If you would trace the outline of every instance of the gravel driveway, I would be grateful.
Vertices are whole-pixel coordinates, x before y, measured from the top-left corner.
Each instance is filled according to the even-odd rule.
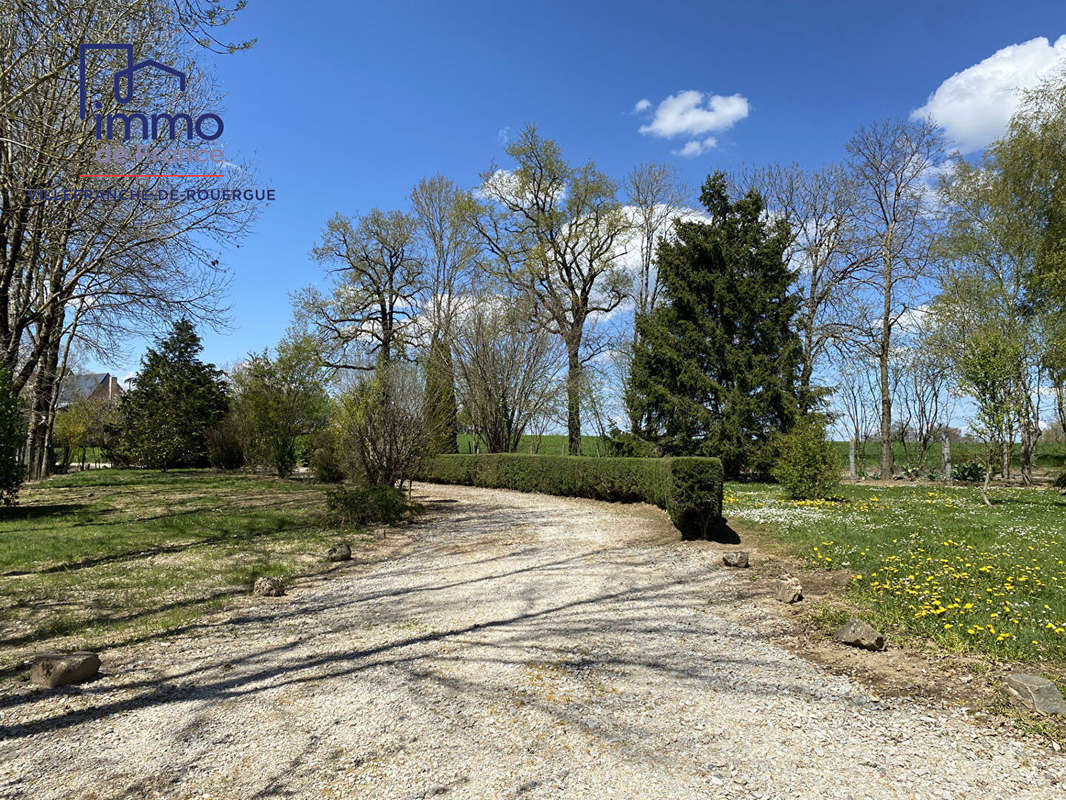
[[[101,799],[106,798],[642,798],[1061,798],[1066,795],[1066,761],[1034,745],[977,727],[962,714],[906,700],[875,701],[863,687],[806,662],[771,643],[778,622],[745,594],[746,575],[721,568],[719,545],[680,542],[658,509],[462,487],[415,486],[434,510],[425,520],[373,547],[393,549],[390,558],[346,565],[325,579],[298,584],[283,598],[246,598],[193,633],[104,654],[103,678],[81,687],[38,694],[21,685],[0,696],[0,797]]]

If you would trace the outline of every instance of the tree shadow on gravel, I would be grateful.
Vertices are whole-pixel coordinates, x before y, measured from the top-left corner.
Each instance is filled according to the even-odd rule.
[[[563,681],[626,681],[634,687],[654,682],[697,697],[721,691],[771,698],[789,695],[826,702],[826,690],[779,677],[773,653],[748,647],[764,639],[748,627],[731,624],[718,610],[735,601],[739,589],[707,550],[673,543],[668,551],[658,546],[580,543],[561,552],[517,532],[543,522],[543,512],[467,503],[443,508],[435,525],[419,527],[406,556],[346,572],[343,583],[325,583],[277,602],[267,601],[239,610],[227,621],[202,626],[219,628],[220,653],[186,658],[166,678],[108,675],[95,684],[34,694],[24,686],[4,699],[5,706],[23,705],[24,723],[0,725],[7,756],[34,744],[32,738],[143,710],[199,702],[216,709],[231,708],[233,702],[292,690],[318,692],[355,686],[367,696],[400,685],[409,687],[403,711],[435,724],[440,703],[463,708],[473,699],[492,704],[510,701],[517,690],[526,709],[607,742],[622,739],[635,758],[659,761],[666,756],[653,748],[659,735],[638,718],[624,718],[593,693],[563,703],[524,685],[515,687],[510,676],[544,668]],[[278,766],[257,777],[258,797],[289,797],[299,785],[304,755],[278,750]],[[135,786],[156,786],[181,765],[161,761],[152,777]],[[86,708],[72,709],[48,700],[66,695],[89,701]],[[581,514],[570,509],[551,521],[558,528]],[[844,713],[857,702],[834,695],[835,711]],[[478,731],[462,729],[448,734],[469,737],[473,747]],[[663,564],[669,562],[674,573],[663,578]],[[255,643],[268,636],[278,640],[268,645]]]
[[[281,687],[356,677],[372,668],[415,669],[425,662],[472,660],[460,655],[442,657],[432,653],[408,652],[431,644],[447,642],[469,647],[510,650],[554,650],[546,640],[556,639],[562,631],[575,644],[606,628],[623,638],[654,637],[660,646],[658,657],[632,658],[621,652],[613,655],[575,657],[569,645],[562,650],[572,664],[583,668],[614,669],[640,668],[655,671],[668,680],[704,681],[728,668],[755,667],[771,672],[771,663],[744,658],[716,657],[713,661],[688,663],[677,655],[677,637],[697,635],[701,632],[667,622],[675,613],[691,611],[691,599],[678,592],[699,576],[685,576],[673,581],[644,584],[524,612],[388,641],[378,645],[314,657],[284,656],[303,642],[300,623],[312,608],[320,615],[329,608],[356,609],[360,603],[377,604],[379,610],[405,596],[410,604],[374,619],[377,626],[406,618],[421,608],[441,609],[441,600],[431,594],[480,582],[511,579],[514,575],[539,571],[546,575],[593,555],[594,551],[570,558],[556,559],[452,584],[426,585],[415,589],[350,596],[285,609],[272,614],[246,615],[229,621],[237,637],[242,626],[291,624],[291,639],[277,646],[250,650],[239,656],[212,659],[161,680],[136,680],[64,691],[84,696],[111,695],[118,691],[140,690],[134,697],[103,702],[84,710],[50,713],[21,725],[0,725],[0,738],[12,740],[68,728],[86,722],[154,706],[196,699],[216,701],[250,696]],[[746,690],[774,696],[784,690],[780,684],[765,681]],[[487,664],[507,665],[526,664],[526,659],[472,659]],[[738,642],[758,638],[744,629],[729,630],[728,637]],[[446,603],[458,613],[469,608],[469,601],[457,598]],[[485,633],[505,634],[502,642],[485,642]],[[806,689],[789,687],[791,693],[808,694]],[[48,695],[21,698],[26,703]],[[707,606],[724,601],[708,599]],[[713,638],[727,634],[712,631]]]

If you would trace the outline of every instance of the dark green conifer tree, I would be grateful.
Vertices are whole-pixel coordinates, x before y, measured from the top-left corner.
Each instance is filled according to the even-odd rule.
[[[203,345],[190,321],[182,319],[175,323],[169,335],[157,342],[156,348],[147,350],[131,391],[122,398],[119,435],[121,456],[130,463],[156,468],[203,465],[207,463],[206,432],[224,417],[228,409],[228,398],[222,372],[212,364],[205,364],[198,358]]]
[[[725,176],[719,172],[706,179],[700,199],[710,216],[710,221],[677,221],[675,240],[661,240],[656,257],[665,303],[650,314],[637,317],[638,337],[626,399],[630,417],[641,421],[640,436],[658,444],[666,454],[720,456],[728,476],[767,475],[772,463],[769,441],[776,432],[789,430],[799,414],[798,381],[803,346],[792,325],[799,301],[790,289],[795,275],[783,258],[790,235],[785,221],[768,219],[761,196],[754,191],[733,202],[728,196]]]

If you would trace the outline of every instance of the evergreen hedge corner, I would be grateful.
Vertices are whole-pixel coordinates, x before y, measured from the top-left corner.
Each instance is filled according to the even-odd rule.
[[[457,484],[622,502],[646,502],[665,509],[684,539],[708,538],[722,526],[723,470],[720,459],[705,457],[644,458],[603,458],[518,454],[442,455],[426,459],[415,479],[434,483]]]
[[[660,460],[667,462],[666,469],[669,475],[669,491],[666,508],[671,520],[685,539],[701,539],[711,537],[723,524],[722,512],[724,475],[722,462],[718,458],[695,457],[674,457]]]

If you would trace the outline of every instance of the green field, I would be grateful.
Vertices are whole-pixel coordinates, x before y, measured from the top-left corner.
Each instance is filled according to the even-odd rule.
[[[518,449],[514,452],[525,453],[535,453],[549,455],[565,455],[568,439],[565,434],[547,434],[539,437],[528,435],[522,435]],[[582,435],[582,455],[589,456],[606,455],[603,441],[599,436],[589,435]],[[473,437],[469,434],[460,434],[458,438],[459,453],[468,453],[472,452],[471,446]]]
[[[814,567],[850,572],[848,598],[866,609],[871,623],[932,639],[945,647],[1006,659],[1066,662],[1066,499],[1054,490],[999,488],[991,492],[993,507],[982,506],[977,488],[843,486],[840,501],[790,501],[776,485],[730,483],[726,486],[724,514],[738,525],[753,524],[771,533]]]
[[[522,437],[520,445],[516,452],[556,455],[565,453],[567,438],[565,434],[548,434],[540,437],[526,435]],[[1037,449],[1036,466],[1053,470],[1066,466],[1066,444],[1041,442]],[[952,460],[955,465],[971,460],[984,461],[984,453],[980,444],[966,442],[957,442],[952,445]],[[866,472],[877,472],[880,462],[880,443],[869,441],[859,449],[857,462],[861,469],[864,462]],[[582,454],[588,456],[607,455],[603,441],[599,436],[582,435]],[[939,473],[941,469],[941,449],[938,441],[927,453],[924,470],[928,473]],[[901,468],[908,464],[908,453],[900,442],[895,442],[893,448],[896,465]],[[472,435],[460,434],[458,438],[459,453],[471,453]],[[849,446],[847,442],[834,442],[846,466]],[[1014,457],[1015,467],[1020,463],[1020,448],[1015,446]],[[915,457],[916,449],[910,444],[911,457]]]
[[[1058,443],[1038,442],[1035,466],[1049,469],[1055,469],[1066,466],[1066,444]],[[973,460],[984,462],[985,452],[983,446],[977,443],[965,442],[956,442],[951,445],[951,457],[954,465]],[[880,465],[880,443],[873,441],[867,441],[864,446],[860,445],[857,449],[857,467],[861,469],[864,463],[867,472],[878,472]],[[906,450],[900,442],[893,442],[894,463],[901,469],[909,464],[908,455],[917,461],[918,449],[910,444]],[[927,451],[923,470],[932,473],[940,473],[942,466],[941,444],[937,442]],[[846,466],[848,462],[849,442],[834,442]],[[1020,447],[1015,445],[1012,462],[1016,468],[1020,463]]]
[[[23,490],[18,507],[0,510],[0,665],[7,666],[35,642],[54,637],[70,637],[72,646],[97,646],[182,628],[200,615],[247,591],[260,574],[281,577],[323,569],[323,553],[340,533],[323,525],[323,489],[306,482],[199,471],[142,471],[106,469],[59,477]]]

